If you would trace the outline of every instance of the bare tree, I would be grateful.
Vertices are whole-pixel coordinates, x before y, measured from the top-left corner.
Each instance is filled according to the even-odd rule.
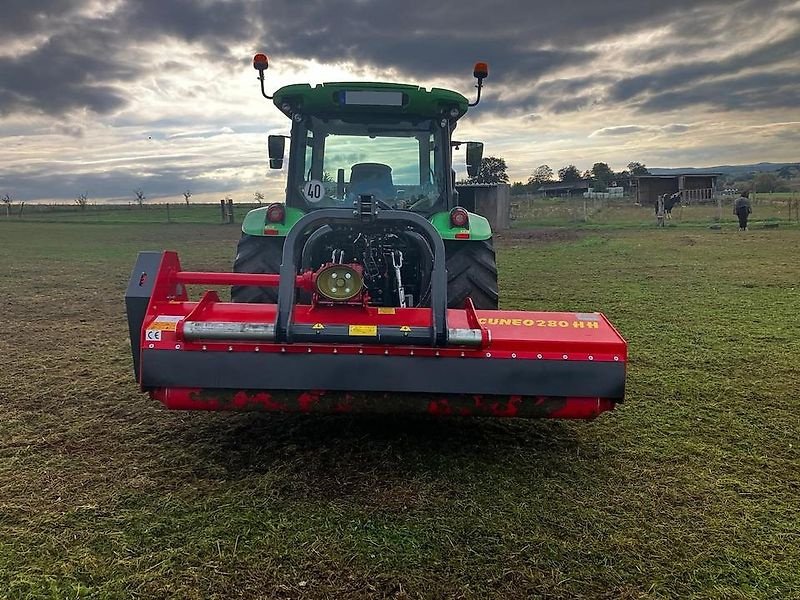
[[[80,210],[84,210],[87,204],[88,198],[88,192],[83,192],[85,193],[82,193],[77,196],[75,201],[77,205],[82,209]]]
[[[144,201],[146,197],[142,189],[141,188],[139,189],[135,189],[134,192],[136,201],[139,206],[142,206]]]
[[[191,190],[187,189],[183,192],[183,194],[185,201],[186,206],[189,206],[190,200],[192,194]]]
[[[10,211],[11,205],[13,201],[12,196],[8,193],[6,193],[2,198],[3,203],[5,204],[6,208],[7,217],[10,216]]]
[[[256,191],[254,194],[254,199],[260,207],[265,198],[264,194],[260,191]]]

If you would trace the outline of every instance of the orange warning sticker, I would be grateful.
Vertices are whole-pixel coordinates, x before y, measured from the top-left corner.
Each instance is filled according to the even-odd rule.
[[[396,314],[396,309],[393,307],[378,307],[377,311],[379,315],[380,314],[388,315],[392,315]]]
[[[148,326],[147,330],[162,331],[176,331],[178,322],[182,320],[182,316],[162,315],[158,315]]]

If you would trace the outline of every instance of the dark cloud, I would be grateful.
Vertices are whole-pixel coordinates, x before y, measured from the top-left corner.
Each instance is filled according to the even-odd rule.
[[[2,4],[2,19],[0,19],[0,32],[5,43],[10,40],[34,33],[47,33],[77,17],[79,13],[87,4],[86,0],[4,0]]]
[[[109,20],[118,31],[140,39],[152,40],[162,37],[200,43],[218,60],[231,59],[231,46],[255,38],[261,30],[260,20],[270,4],[265,2],[259,11],[259,3],[246,0],[227,0],[223,3],[198,0],[128,0]]]
[[[401,69],[405,72],[447,75],[458,73],[465,61],[478,56],[496,62],[499,75],[536,77],[547,71],[591,57],[595,53],[582,51],[582,47],[609,37],[617,38],[652,24],[661,25],[703,7],[719,11],[729,9],[729,3],[722,1],[677,0],[656,5],[638,0],[610,0],[602,3],[588,0],[555,4],[551,0],[507,1],[493,4],[441,1],[433,5],[420,2],[405,2],[400,9],[394,0],[381,0],[354,3],[349,0],[317,1],[299,3],[293,0],[270,2],[265,46],[274,48],[273,52],[324,60],[360,60],[372,64]],[[549,49],[537,59],[529,56],[542,49]]]
[[[46,114],[59,115],[81,107],[99,113],[108,113],[124,105],[126,101],[124,91],[113,84],[122,81],[130,81],[144,74],[144,67],[125,60],[120,42],[115,33],[103,28],[86,28],[80,35],[64,32],[52,37],[34,50],[17,57],[0,57],[0,81],[4,85],[0,90],[0,116],[16,110],[33,110]]]
[[[760,47],[740,52],[723,60],[710,61],[684,62],[667,68],[657,69],[652,72],[621,80],[613,87],[612,100],[624,101],[647,92],[656,92],[666,89],[673,89],[677,87],[684,87],[711,77],[730,75],[736,75],[746,70],[768,66],[778,63],[800,60],[800,30],[798,33],[776,42],[766,44]]]
[[[598,58],[598,51],[588,46],[605,39],[617,39],[647,27],[674,26],[677,33],[671,44],[694,37],[686,32],[702,23],[719,28],[730,12],[740,16],[779,5],[778,0],[743,0],[732,6],[725,0],[676,0],[656,5],[635,0],[611,0],[601,3],[585,0],[554,5],[550,0],[513,0],[492,5],[446,0],[433,4],[410,1],[399,7],[394,0],[355,2],[348,0],[271,1],[229,0],[223,3],[200,0],[127,0],[103,12],[87,0],[5,0],[2,25],[16,37],[49,36],[49,41],[19,56],[0,58],[0,114],[29,109],[56,114],[84,107],[98,113],[113,112],[126,104],[124,85],[145,75],[148,65],[132,65],[131,58],[141,46],[173,39],[200,45],[203,60],[223,62],[231,69],[242,67],[248,57],[233,55],[231,48],[244,43],[270,51],[276,69],[284,59],[315,59],[325,63],[348,61],[379,69],[394,70],[409,78],[464,80],[465,91],[469,91],[469,64],[477,57],[491,64],[490,82],[500,91],[503,87],[532,88],[541,80]],[[734,58],[722,66],[712,62],[688,64],[662,69],[652,74],[629,77],[614,86],[611,100],[622,102],[637,99],[645,93],[674,89],[675,81],[694,82],[719,71],[734,72],[745,64],[763,65],[795,55],[796,41],[781,42]],[[498,101],[498,108],[566,112],[583,109],[596,99],[580,95],[589,78],[584,76],[552,80],[531,99]]]
[[[632,103],[636,109],[644,113],[657,113],[681,109],[696,105],[706,105],[725,110],[742,110],[753,111],[767,109],[797,109],[800,105],[800,73],[794,72],[789,73],[779,72],[777,73],[755,73],[732,78],[696,83],[690,87],[650,94],[645,99]]]
[[[28,42],[44,35],[45,41],[21,53],[0,57],[0,117],[9,113],[33,111],[57,116],[82,108],[101,114],[114,112],[128,103],[127,85],[153,73],[153,65],[141,59],[139,49],[142,45],[155,44],[173,39],[199,43],[204,50],[199,53],[205,61],[231,61],[230,46],[254,34],[247,18],[246,2],[227,1],[224,7],[217,3],[186,0],[167,2],[140,0],[126,2],[113,12],[92,14],[91,3],[77,1],[63,2],[14,2],[3,6],[2,25],[16,24],[9,36],[23,39],[25,34],[32,36]],[[165,69],[176,69],[174,62],[165,61]]]

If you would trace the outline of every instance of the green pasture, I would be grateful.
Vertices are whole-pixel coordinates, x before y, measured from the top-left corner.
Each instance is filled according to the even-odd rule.
[[[0,596],[4,598],[681,598],[800,598],[800,323],[800,231],[776,209],[756,205],[753,218],[780,225],[739,233],[727,217],[718,231],[704,226],[709,216],[690,206],[665,229],[656,229],[647,208],[629,207],[615,226],[540,229],[543,217],[522,218],[497,240],[502,307],[517,309],[603,311],[630,342],[627,402],[593,422],[578,422],[169,412],[137,391],[132,375],[122,295],[138,250],[176,249],[188,269],[230,269],[239,228],[215,223],[220,208],[189,207],[184,216],[193,224],[159,222],[139,207],[81,217],[80,212],[0,221]],[[602,224],[603,209],[591,217]]]

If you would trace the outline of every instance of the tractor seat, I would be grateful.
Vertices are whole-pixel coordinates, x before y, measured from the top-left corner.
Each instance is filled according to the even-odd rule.
[[[371,194],[382,200],[393,200],[396,194],[392,178],[392,170],[390,166],[382,163],[358,163],[351,166],[350,183],[350,192],[356,195],[367,194]]]

